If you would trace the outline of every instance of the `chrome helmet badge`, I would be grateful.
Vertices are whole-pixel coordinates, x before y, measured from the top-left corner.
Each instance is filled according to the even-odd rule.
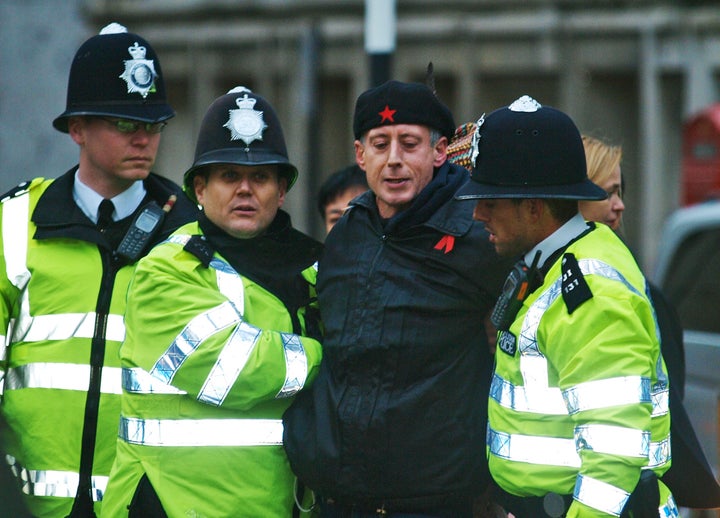
[[[263,118],[263,111],[253,110],[257,100],[248,96],[249,89],[241,88],[231,90],[229,93],[233,93],[234,91],[245,92],[244,96],[236,99],[237,109],[229,110],[229,119],[223,126],[228,128],[231,134],[231,140],[242,140],[248,147],[254,140],[262,140],[262,133],[267,127]]]
[[[523,96],[514,101],[508,108],[512,111],[519,112],[535,112],[543,106],[541,104],[531,97],[527,95],[523,95]]]
[[[154,61],[145,59],[147,49],[136,42],[133,46],[127,48],[133,59],[124,61],[125,68],[124,73],[118,76],[126,81],[128,88],[128,93],[132,93],[136,92],[141,94],[145,99],[150,91],[155,91],[154,81],[157,76],[154,66]]]

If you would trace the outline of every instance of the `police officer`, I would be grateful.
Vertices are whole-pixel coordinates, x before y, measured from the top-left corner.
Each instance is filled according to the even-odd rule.
[[[579,131],[567,115],[525,96],[479,121],[477,157],[470,182],[457,193],[459,199],[478,199],[473,216],[484,223],[499,254],[524,258],[509,276],[492,318],[498,329],[496,364],[489,397],[488,454],[492,477],[507,494],[505,505],[517,518],[545,516],[599,517],[606,516],[679,516],[670,491],[657,479],[670,467],[668,391],[668,374],[659,348],[656,319],[647,293],[647,283],[630,252],[609,227],[584,221],[578,210],[578,200],[601,200],[607,193],[587,179],[584,151]]]
[[[293,228],[288,214],[280,209],[299,172],[288,159],[282,128],[273,107],[264,98],[240,86],[215,100],[202,121],[193,166],[185,173],[184,188],[203,208],[198,220],[181,228],[140,262],[128,295],[128,336],[121,350],[124,383],[118,449],[103,509],[103,517],[129,516],[179,516],[292,517],[294,478],[283,449],[281,416],[295,394],[314,378],[322,356],[315,289],[316,263],[323,245]]]
[[[91,516],[99,511],[115,450],[121,393],[118,349],[125,336],[124,313],[126,287],[137,258],[183,223],[194,218],[197,209],[177,185],[151,172],[163,127],[175,113],[167,103],[163,75],[157,55],[146,40],[113,23],[85,42],[77,51],[70,70],[66,110],[53,121],[55,128],[68,134],[79,147],[79,164],[56,179],[35,178],[3,196],[1,208],[0,315],[3,344],[7,343],[0,366],[4,379],[1,413],[8,425],[2,446],[34,516]]]

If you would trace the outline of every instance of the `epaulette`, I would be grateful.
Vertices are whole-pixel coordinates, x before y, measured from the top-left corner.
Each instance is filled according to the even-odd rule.
[[[184,246],[184,250],[192,254],[207,268],[208,268],[214,255],[214,250],[210,243],[200,235],[193,235]]]
[[[562,258],[561,267],[562,274],[561,287],[562,296],[567,308],[569,314],[572,314],[580,305],[593,297],[592,292],[589,287],[580,268],[576,258],[573,253],[565,253]]]
[[[32,183],[31,179],[27,181],[23,182],[8,191],[0,197],[0,203],[3,203],[8,200],[22,195],[28,192]]]

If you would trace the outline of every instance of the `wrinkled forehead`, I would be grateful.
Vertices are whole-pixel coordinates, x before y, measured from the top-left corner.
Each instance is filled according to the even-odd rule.
[[[389,138],[393,138],[413,137],[423,139],[429,139],[431,129],[425,125],[409,124],[395,124],[393,125],[386,125],[370,129],[365,135],[366,139],[380,138],[384,137]]]

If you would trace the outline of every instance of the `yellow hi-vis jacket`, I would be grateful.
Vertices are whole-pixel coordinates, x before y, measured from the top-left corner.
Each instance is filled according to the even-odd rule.
[[[494,479],[505,490],[518,496],[574,495],[567,517],[594,517],[619,516],[644,469],[651,469],[660,477],[670,466],[668,391],[668,377],[660,351],[654,311],[646,293],[646,282],[629,250],[607,226],[600,225],[571,243],[545,274],[542,284],[527,297],[508,331],[499,331],[496,365],[490,392],[488,442],[489,466]],[[677,512],[671,495],[661,482],[661,501],[657,508]]]
[[[87,502],[98,514],[114,456],[120,407],[121,379],[119,348],[125,336],[124,314],[127,286],[135,265],[117,261],[105,237],[73,201],[74,168],[55,180],[38,178],[13,190],[2,200],[0,216],[2,235],[0,262],[0,335],[0,386],[3,392],[0,410],[8,425],[0,449],[22,487],[27,505],[35,517],[63,517],[69,514],[78,490],[82,454],[87,458]],[[171,231],[196,217],[197,210],[176,184],[152,173],[144,182],[148,198],[162,206],[173,193],[178,200],[165,218],[156,239],[165,239]]]
[[[202,232],[196,222],[180,228],[167,242],[159,245],[139,263],[128,294],[127,337],[122,347],[123,389],[118,448],[103,507],[103,516],[115,518],[127,515],[127,508],[143,474],[147,476],[169,517],[292,517],[294,477],[282,446],[282,414],[292,401],[294,395],[315,377],[322,357],[320,342],[305,335],[308,306],[298,309],[302,333],[293,333],[293,318],[284,304],[274,295],[248,277],[239,275],[217,251],[206,266],[185,248],[192,239],[198,239]],[[311,264],[300,273],[307,283],[310,304],[316,304],[314,293],[316,266]]]

